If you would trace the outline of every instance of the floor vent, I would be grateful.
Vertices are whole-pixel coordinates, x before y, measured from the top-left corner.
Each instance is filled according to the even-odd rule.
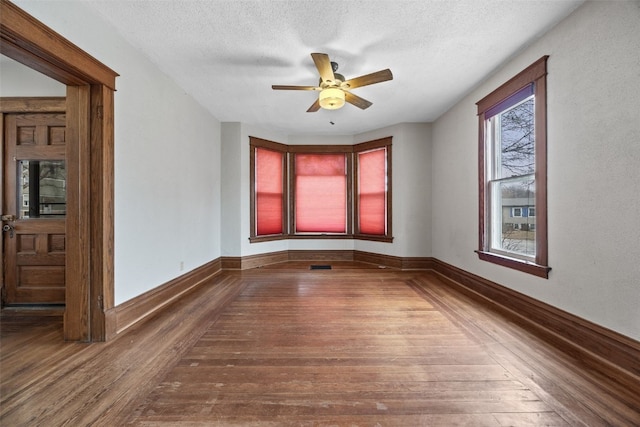
[[[310,268],[312,270],[330,270],[332,269],[331,265],[311,265]]]

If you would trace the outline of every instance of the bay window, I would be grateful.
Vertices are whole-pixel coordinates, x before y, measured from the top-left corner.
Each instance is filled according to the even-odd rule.
[[[319,146],[287,145],[250,137],[251,233],[250,242],[289,238],[353,238],[391,242],[391,137],[352,146],[340,145],[326,145]]]

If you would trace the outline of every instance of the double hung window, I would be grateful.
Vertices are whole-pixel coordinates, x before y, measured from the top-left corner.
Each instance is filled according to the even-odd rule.
[[[391,235],[391,144],[390,138],[383,139],[357,145],[354,150],[356,167],[355,180],[356,193],[357,197],[355,205],[355,235],[372,240],[390,241]]]
[[[346,153],[336,154],[311,154],[295,153],[294,157],[295,191],[295,207],[294,214],[295,234],[317,233],[324,234],[346,234],[348,218],[347,201],[347,172],[348,158]]]
[[[251,191],[252,195],[251,202],[251,236],[261,236],[265,240],[280,238],[286,233],[286,200],[285,196],[287,171],[286,166],[286,153],[280,144],[254,138],[251,144]]]
[[[493,92],[478,103],[479,126],[480,212],[480,241],[478,253],[481,259],[544,277],[548,277],[546,221],[546,61],[547,57],[543,57]]]

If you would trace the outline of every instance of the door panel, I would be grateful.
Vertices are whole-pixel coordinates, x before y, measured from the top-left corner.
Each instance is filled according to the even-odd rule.
[[[65,272],[66,253],[65,225],[66,203],[65,136],[65,114],[32,114],[6,114],[4,125],[5,136],[4,159],[4,224],[4,264],[5,304],[65,304]]]

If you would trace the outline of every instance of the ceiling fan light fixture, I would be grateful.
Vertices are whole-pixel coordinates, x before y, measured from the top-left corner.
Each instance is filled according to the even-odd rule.
[[[343,90],[336,88],[325,88],[320,92],[319,97],[319,103],[322,108],[330,110],[340,109],[345,103],[345,94]]]

